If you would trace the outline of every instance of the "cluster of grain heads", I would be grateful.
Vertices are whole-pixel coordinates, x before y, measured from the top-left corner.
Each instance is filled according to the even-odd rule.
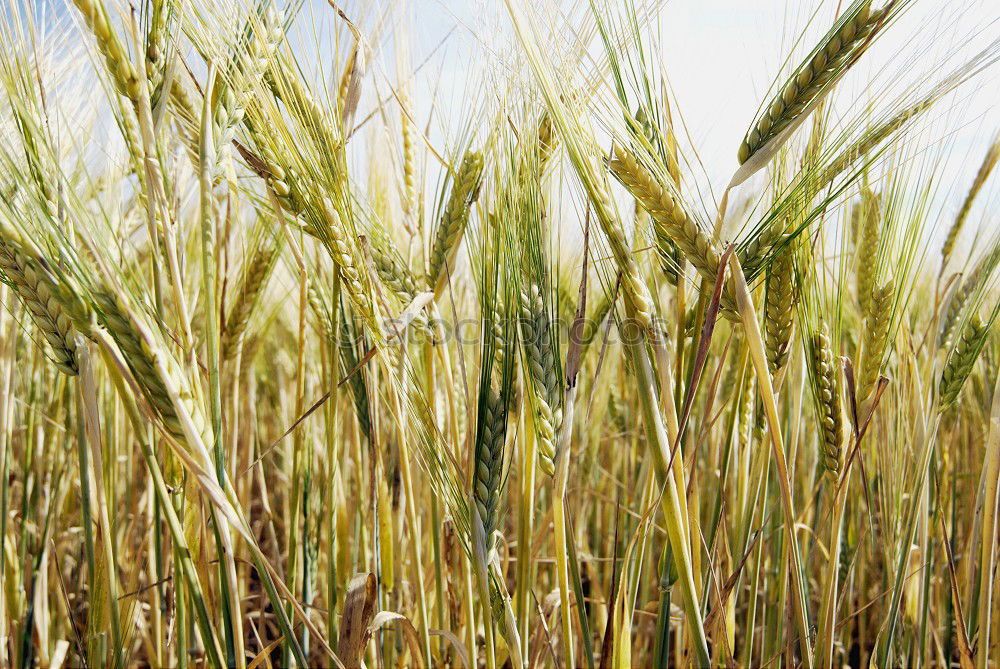
[[[858,57],[870,40],[873,32],[886,18],[888,8],[872,11],[871,0],[860,0],[849,7],[824,39],[796,69],[790,78],[765,108],[761,116],[747,133],[738,151],[739,164],[745,163],[771,141],[790,128],[794,128],[830,89],[844,72]]]
[[[470,150],[464,156],[452,178],[451,189],[434,234],[427,265],[427,283],[436,296],[443,294],[448,282],[469,217],[471,208],[478,197],[481,185],[484,165],[482,153]]]
[[[953,207],[941,156],[958,151],[946,126],[964,111],[959,104],[924,126],[925,111],[1000,58],[1000,41],[942,78],[904,62],[902,97],[859,92],[864,104],[843,104],[827,95],[908,0],[852,0],[788,81],[777,81],[739,150],[743,175],[713,204],[716,185],[699,167],[697,134],[673,117],[652,23],[674,11],[645,3],[597,3],[546,25],[524,0],[506,0],[518,37],[461,106],[425,87],[446,48],[412,69],[404,19],[347,3],[341,11],[267,0],[198,2],[74,0],[78,30],[51,41],[27,19],[46,20],[21,0],[0,27],[0,135],[0,666],[328,666],[606,667],[613,666],[947,666],[997,652],[992,546],[998,433],[996,307],[997,246],[977,249],[959,277],[927,273],[927,231],[939,212],[959,211],[941,255],[952,263],[989,189],[997,144]],[[64,77],[84,67],[108,84],[95,95],[70,95]],[[66,69],[47,53],[50,42],[98,55]],[[393,44],[396,76],[385,74],[384,44]],[[724,319],[715,319],[713,291],[719,276]],[[435,181],[441,188],[426,212],[422,193]],[[910,43],[941,37],[919,26]],[[793,131],[812,115],[809,142]],[[933,577],[957,558],[952,579]]]

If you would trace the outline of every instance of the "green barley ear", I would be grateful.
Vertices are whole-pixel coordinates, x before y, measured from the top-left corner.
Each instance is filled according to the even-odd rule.
[[[499,526],[499,512],[508,414],[511,403],[516,337],[502,305],[494,304],[487,313],[483,326],[484,344],[482,348],[484,359],[481,367],[474,456],[473,499],[480,523],[476,530],[482,532],[484,558],[488,563],[493,550],[494,534]]]
[[[56,367],[68,375],[74,376],[78,374],[77,349],[74,339],[77,328],[87,321],[86,310],[82,302],[71,293],[51,270],[49,264],[42,258],[7,235],[0,237],[0,274],[22,301],[39,331],[50,347]]]
[[[957,403],[958,397],[976,362],[986,342],[992,320],[985,323],[978,314],[971,317],[965,325],[960,338],[948,357],[939,382],[939,399],[942,409],[949,408]]]
[[[879,205],[879,196],[866,188],[862,190],[859,237],[858,237],[856,263],[856,276],[857,298],[862,314],[869,314],[878,267],[877,260],[881,243],[881,211]]]
[[[94,299],[98,312],[98,319],[114,340],[123,353],[126,362],[142,391],[144,396],[159,416],[170,433],[180,439],[184,439],[184,432],[174,406],[156,366],[156,362],[118,297],[109,291],[99,291],[94,294]]]
[[[949,259],[954,249],[955,244],[976,198],[1000,158],[1000,136],[998,136],[990,147],[963,202],[954,222],[949,230],[942,249],[942,268],[947,265]]]
[[[478,197],[481,184],[484,164],[482,152],[468,151],[454,176],[449,197],[442,214],[435,233],[428,261],[427,283],[436,295],[440,295],[444,290],[467,224],[471,207]]]
[[[870,42],[873,35],[884,23],[895,2],[890,2],[884,9],[871,11],[871,0],[859,0],[846,10],[830,31],[798,67],[765,108],[747,133],[738,151],[738,161],[742,165],[780,137],[785,136],[801,123],[805,117],[833,87],[846,70],[855,62]]]
[[[353,396],[356,415],[361,432],[366,441],[371,439],[371,417],[368,390],[364,380],[365,368],[357,368],[361,358],[358,354],[359,346],[363,346],[364,340],[346,304],[341,300],[339,344],[342,377],[346,377]]]
[[[843,465],[843,447],[844,433],[841,390],[833,352],[831,348],[829,332],[825,325],[821,325],[811,336],[809,349],[812,381],[820,424],[823,465],[827,472],[834,476],[839,476]]]
[[[479,424],[474,453],[475,470],[473,498],[477,508],[483,528],[483,535],[487,540],[487,554],[492,546],[491,538],[498,525],[501,474],[503,465],[503,445],[506,427],[506,408],[504,400],[496,389],[491,387],[480,400],[479,413]]]
[[[738,252],[744,267],[746,276],[751,277],[758,275],[762,268],[766,266],[768,256],[789,239],[793,231],[793,217],[782,212],[778,211],[764,222],[758,233],[752,234]]]
[[[550,476],[554,473],[558,430],[562,422],[561,397],[562,384],[559,364],[555,357],[549,315],[539,286],[532,282],[521,293],[521,329],[526,361],[533,391],[532,402],[540,458],[539,463],[542,470]]]

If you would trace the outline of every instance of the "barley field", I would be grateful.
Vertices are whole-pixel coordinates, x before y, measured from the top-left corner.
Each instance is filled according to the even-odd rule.
[[[996,667],[1000,661],[998,501],[1000,494],[1000,169],[1000,116],[967,112],[972,94],[1000,108],[1000,23],[967,21],[978,2],[871,0],[791,3],[781,42],[767,45],[773,64],[740,135],[729,138],[722,180],[705,168],[663,55],[680,20],[668,1],[484,2],[502,30],[478,33],[465,82],[446,74],[437,48],[414,49],[433,2],[261,0],[3,0],[0,24],[0,667],[404,667],[602,669],[633,667]],[[883,47],[888,39],[916,50],[912,59]],[[937,20],[907,21],[929,3]]]

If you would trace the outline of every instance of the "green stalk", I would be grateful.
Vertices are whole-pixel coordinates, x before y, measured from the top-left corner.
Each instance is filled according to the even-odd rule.
[[[657,402],[656,384],[650,360],[643,341],[634,337],[625,337],[626,348],[633,361],[646,429],[647,437],[651,442],[652,452],[661,478],[665,479],[666,494],[662,496],[662,504],[670,543],[674,548],[683,597],[683,605],[694,644],[695,660],[698,666],[707,667],[711,664],[701,611],[685,532],[681,524],[688,520],[681,512],[677,482],[668,469],[670,445]],[[674,458],[675,467],[681,458]]]
[[[532,584],[531,538],[533,534],[535,495],[535,475],[537,450],[534,429],[526,424],[532,420],[529,411],[521,411],[521,422],[522,443],[519,481],[520,485],[517,544],[518,548],[517,555],[518,560],[515,599],[515,607],[520,627],[519,631],[522,642],[522,656],[528,656],[528,631],[529,617],[528,599]]]
[[[412,475],[410,468],[410,449],[408,436],[408,423],[405,403],[401,402],[400,393],[394,390],[392,397],[400,427],[398,431],[400,476],[405,498],[407,521],[410,527],[410,539],[409,544],[416,573],[416,593],[420,622],[419,632],[426,666],[432,666],[427,599],[425,587],[421,549],[419,539],[422,535],[417,514]],[[401,345],[398,371],[401,386],[406,388],[406,368],[405,347],[406,341],[405,336]]]
[[[215,221],[213,197],[213,176],[216,160],[213,132],[212,92],[215,80],[215,71],[210,65],[200,130],[199,163],[201,249],[201,277],[204,307],[205,331],[209,380],[209,398],[212,434],[212,451],[217,479],[221,486],[226,479],[225,460],[222,438],[222,410],[219,351],[220,331],[216,278],[218,270],[215,258]],[[245,656],[235,562],[227,527],[216,521],[215,531],[219,557],[220,584],[222,591],[222,604],[225,621],[227,664],[238,669],[245,667]]]
[[[98,415],[98,400],[96,384],[93,374],[91,359],[88,345],[81,335],[76,334],[76,342],[80,371],[80,404],[85,417],[85,431],[91,451],[90,474],[93,478],[99,528],[102,534],[102,546],[107,570],[108,588],[107,596],[111,620],[111,633],[114,650],[114,666],[124,667],[124,649],[121,638],[121,622],[118,604],[118,581],[113,539],[107,505],[103,466],[102,443]]]
[[[985,456],[985,490],[981,528],[980,578],[978,608],[979,638],[977,652],[977,666],[981,669],[988,669],[990,662],[990,635],[992,623],[993,603],[993,576],[996,559],[997,513],[998,492],[1000,492],[1000,376],[994,386]]]
[[[816,664],[822,668],[833,667],[833,656],[837,611],[838,580],[840,567],[841,538],[845,509],[848,499],[847,471],[846,470],[841,481],[835,482],[834,498],[832,502],[830,532],[830,542],[823,596],[821,601],[816,648]]]
[[[187,543],[180,518],[172,502],[160,466],[152,449],[151,439],[138,439],[141,453],[149,473],[155,496],[167,525],[175,549],[174,557],[180,568],[175,575],[180,579],[175,585],[178,601],[178,631],[186,627],[181,616],[184,607],[181,603],[185,598],[184,593],[189,594],[195,607],[198,627],[210,666],[224,667],[223,657],[207,606],[204,592]],[[134,399],[120,375],[114,372],[115,364],[109,364],[110,376],[136,434],[149,431],[139,412]],[[186,645],[178,642],[178,659],[186,655]],[[111,354],[102,347],[102,354],[106,357]]]
[[[336,504],[334,487],[340,460],[339,441],[334,437],[339,435],[339,392],[335,385],[339,382],[340,358],[340,348],[337,341],[324,341],[323,350],[327,352],[327,384],[333,393],[326,405],[327,479],[328,492],[327,499],[329,518],[328,531],[329,535],[327,565],[327,637],[334,642],[338,639],[337,611],[338,601],[337,547],[338,540]],[[335,307],[330,310],[331,317],[330,332],[334,338],[340,335],[340,309]],[[335,272],[332,280],[331,305],[340,305],[340,281],[339,274]]]
[[[812,669],[813,657],[806,606],[807,601],[802,578],[802,571],[795,531],[796,518],[782,440],[776,400],[766,357],[765,349],[754,307],[739,261],[734,252],[729,259],[736,296],[752,361],[756,372],[759,389],[767,417],[785,521],[787,552],[790,562],[793,609],[799,633],[803,666],[807,669]]]
[[[569,582],[567,558],[566,510],[565,501],[569,470],[569,448],[561,448],[557,458],[556,472],[553,482],[553,497],[552,504],[556,576],[560,600],[561,642],[563,657],[563,665],[569,669],[575,669],[575,659],[572,640],[572,622],[569,592]]]
[[[919,518],[918,510],[923,496],[923,490],[928,477],[928,467],[933,454],[937,430],[941,414],[936,411],[929,422],[917,422],[919,432],[916,441],[919,445],[916,452],[920,454],[917,460],[917,489],[912,491],[910,501],[904,517],[906,521],[899,545],[906,548],[901,549],[891,590],[892,595],[884,633],[881,637],[881,642],[877,650],[878,666],[885,667],[889,666],[893,641],[898,621],[906,574],[906,569],[910,553],[909,548],[912,544]]]
[[[299,527],[302,504],[302,472],[305,448],[304,431],[298,428],[294,433],[291,445],[292,457],[292,469],[290,473],[291,487],[289,498],[289,519],[286,538],[288,549],[286,576],[288,589],[293,593],[297,591],[300,543],[299,538]],[[302,416],[304,409],[305,357],[305,316],[307,308],[307,281],[304,267],[300,267],[298,274],[299,297],[297,350],[296,363],[296,385],[294,410],[295,416]],[[284,649],[285,663],[291,663],[291,646],[286,643]],[[287,612],[291,616],[293,612],[290,604]],[[302,642],[305,647],[305,637]]]
[[[440,503],[436,495],[431,495],[432,550],[435,572],[435,582],[436,618],[440,629],[450,629],[451,622],[446,619],[446,610],[444,606],[443,569],[441,550],[441,543],[442,521],[440,513]],[[434,373],[434,346],[429,337],[423,344],[424,369],[425,379],[425,391],[427,403],[433,419],[437,418],[436,387]],[[442,341],[441,346],[445,345]]]

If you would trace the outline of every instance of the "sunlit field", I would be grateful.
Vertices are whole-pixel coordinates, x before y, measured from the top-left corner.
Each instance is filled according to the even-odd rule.
[[[997,498],[1000,491],[1000,173],[1000,20],[982,19],[983,3],[887,0],[793,2],[771,32],[740,25],[747,42],[783,35],[765,46],[767,75],[727,111],[749,109],[736,135],[684,110],[700,65],[693,59],[674,87],[673,62],[692,10],[653,0],[469,3],[459,16],[439,2],[258,0],[4,0],[0,27],[0,667],[452,667],[456,669],[728,667],[996,667],[1000,659]],[[704,91],[746,90],[747,62],[734,62],[729,75],[702,80]],[[719,34],[719,53],[738,54],[738,47]]]

